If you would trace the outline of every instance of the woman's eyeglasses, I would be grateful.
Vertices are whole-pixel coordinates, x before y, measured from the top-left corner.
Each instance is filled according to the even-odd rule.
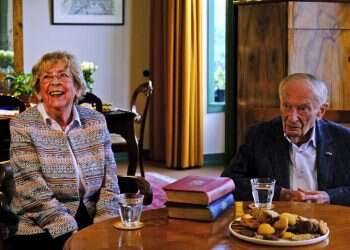
[[[54,82],[55,78],[57,82],[58,81],[66,81],[71,79],[71,74],[67,72],[59,72],[61,73],[53,74],[43,74],[41,78],[40,78],[43,83],[49,83]]]

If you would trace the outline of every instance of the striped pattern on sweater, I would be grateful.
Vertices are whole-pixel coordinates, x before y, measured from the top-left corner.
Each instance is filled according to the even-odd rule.
[[[17,191],[11,205],[20,218],[19,228],[17,234],[32,234],[41,233],[47,230],[54,238],[77,229],[77,225],[74,218],[79,205],[80,197],[76,175],[68,145],[70,145],[86,182],[86,188],[83,200],[90,215],[98,218],[116,216],[118,207],[116,197],[119,192],[116,173],[116,163],[111,148],[111,142],[104,116],[96,111],[77,106],[82,126],[72,130],[66,135],[61,131],[52,130],[45,124],[41,115],[36,107],[30,108],[11,121],[10,129],[11,133],[11,164],[13,168]]]

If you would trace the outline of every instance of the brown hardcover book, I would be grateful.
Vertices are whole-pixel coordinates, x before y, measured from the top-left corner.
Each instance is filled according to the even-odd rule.
[[[235,187],[233,180],[229,178],[225,177],[191,176],[187,176],[167,185],[163,188],[166,193],[168,202],[185,203],[190,204],[207,205],[233,191]]]

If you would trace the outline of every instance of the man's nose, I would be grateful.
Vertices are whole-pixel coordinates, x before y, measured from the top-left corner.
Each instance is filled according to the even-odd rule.
[[[296,121],[298,120],[298,113],[296,108],[291,108],[290,113],[289,111],[289,116],[291,120]]]

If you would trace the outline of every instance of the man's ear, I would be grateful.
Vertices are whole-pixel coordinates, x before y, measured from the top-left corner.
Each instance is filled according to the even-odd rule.
[[[322,119],[325,114],[327,109],[328,109],[329,105],[328,103],[325,103],[321,105],[317,114],[317,118],[320,119]]]

